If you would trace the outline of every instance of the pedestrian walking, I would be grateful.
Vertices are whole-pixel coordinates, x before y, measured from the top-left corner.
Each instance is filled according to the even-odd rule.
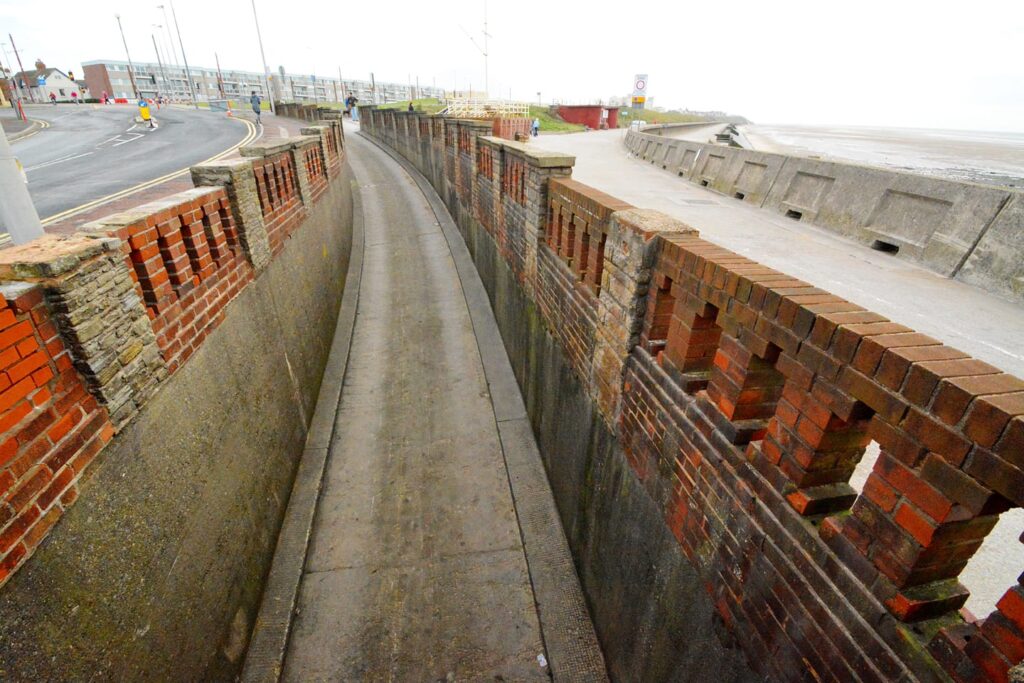
[[[78,104],[79,104],[78,92],[76,91],[72,91],[71,96],[73,103]]]
[[[55,94],[51,92],[49,96],[50,99],[54,106],[58,105],[57,104],[57,98]]]
[[[532,135],[535,137],[539,135],[540,123],[539,118],[535,117],[532,123]]]
[[[412,101],[410,101],[408,107],[407,111],[409,112],[413,112],[415,111],[414,106]]]
[[[256,91],[252,91],[250,102],[258,124],[261,124],[261,99]]]

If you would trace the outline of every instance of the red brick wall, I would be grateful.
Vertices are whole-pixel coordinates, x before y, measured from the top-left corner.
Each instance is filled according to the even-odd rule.
[[[529,137],[532,119],[523,117],[521,118],[495,119],[493,122],[492,133],[493,136],[511,140],[524,139]]]
[[[306,169],[310,192],[312,201],[316,201],[326,191],[328,182],[327,175],[327,171],[322,149],[320,145],[311,145],[302,149],[302,158]]]
[[[113,232],[122,240],[125,254],[150,316],[159,347],[170,372],[174,372],[198,347],[223,318],[223,309],[253,277],[253,271],[242,250],[227,196],[221,187],[196,197],[177,202]]]
[[[44,301],[42,287],[34,287],[10,300],[0,297],[0,435],[0,586],[30,556],[67,507],[77,498],[79,481],[88,465],[114,434],[105,408],[99,406],[76,371]]]
[[[288,152],[283,152],[270,157],[253,160],[253,169],[256,176],[258,195],[272,252],[276,255],[283,247],[285,241],[302,219],[303,212],[292,155]]]
[[[620,375],[613,422],[624,456],[700,577],[711,602],[758,672],[772,680],[907,680],[1006,681],[1010,667],[1024,660],[1024,582],[1010,586],[992,614],[977,618],[959,610],[967,594],[956,578],[1003,511],[1024,505],[1024,383],[957,350],[823,290],[692,235],[659,231],[656,224],[637,242],[654,246],[646,293],[638,310],[605,306],[609,274],[596,271],[591,256],[596,235],[610,234],[626,206],[579,184],[554,178],[548,185],[547,219],[539,236],[535,274],[525,256],[527,188],[537,170],[525,155],[510,147],[475,155],[476,200],[491,203],[473,208],[518,282],[535,281],[532,295],[548,328],[581,378],[598,370],[590,355],[615,336],[604,333],[611,322],[638,330]],[[848,481],[871,440],[882,450],[861,491]],[[454,183],[456,166],[447,166],[441,184]],[[623,264],[639,256],[619,251],[613,257]]]

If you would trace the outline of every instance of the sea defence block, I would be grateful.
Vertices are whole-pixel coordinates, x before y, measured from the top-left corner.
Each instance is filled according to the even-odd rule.
[[[628,131],[625,144],[636,156],[717,192],[757,205],[798,221],[807,222],[915,262],[948,277],[956,277],[1018,301],[1022,300],[1022,246],[1012,238],[1024,228],[1019,191],[852,164],[761,152],[669,138],[662,135],[669,125]]]
[[[992,613],[976,619],[958,611],[969,594],[957,577],[1005,510],[1024,506],[1024,381],[842,298],[703,239],[689,226],[627,204],[570,179],[572,162],[489,136],[472,141],[466,122],[433,118],[428,159],[418,159],[456,220],[486,288],[521,388],[611,673],[624,679],[662,680],[684,675],[743,681],[753,675],[716,641],[743,651],[748,668],[772,680],[1001,680],[1024,658],[1024,584],[1010,585]],[[873,203],[850,233],[915,241],[920,258],[946,263],[970,254],[938,247],[972,240],[997,254],[1019,209],[1002,190],[901,177],[867,181],[857,167],[807,166],[779,156],[727,149],[716,164],[702,163],[700,146],[688,174],[751,201],[776,202],[826,213],[851,197],[828,197],[837,183],[852,193],[859,182]],[[692,144],[651,136],[626,138],[631,151],[669,166]],[[393,116],[368,108],[362,134],[408,147]],[[917,197],[948,202],[948,213],[927,231],[911,217]],[[872,441],[881,449],[864,485],[855,488],[850,478]],[[999,217],[984,231],[971,221]],[[822,179],[801,186],[800,171]]]

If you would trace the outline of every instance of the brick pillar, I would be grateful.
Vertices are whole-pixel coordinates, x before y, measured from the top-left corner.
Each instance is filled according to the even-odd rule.
[[[307,210],[312,207],[313,201],[308,170],[305,161],[305,153],[308,148],[320,145],[320,138],[306,135],[291,139],[290,152],[295,169],[300,199]]]
[[[118,428],[125,424],[154,392],[167,373],[150,321],[126,261],[120,240],[76,235],[65,237],[47,235],[30,243],[0,252],[0,279],[40,283],[44,289],[45,296],[66,346],[70,349],[75,365],[86,381],[91,392],[109,411],[111,422]]]
[[[340,163],[340,149],[337,145],[333,126],[329,125],[319,125],[310,127],[303,127],[299,132],[304,136],[310,136],[318,139],[322,149],[323,155],[328,171],[332,177],[336,174]]]
[[[697,234],[694,229],[657,211],[637,209],[612,212],[602,259],[601,282],[598,299],[596,334],[591,379],[591,389],[603,417],[610,424],[617,423],[625,362],[632,348],[640,341],[646,310],[646,298],[661,241],[654,239],[657,234]]]
[[[524,233],[523,272],[523,285],[528,295],[534,297],[537,274],[537,248],[546,233],[548,206],[548,179],[570,176],[575,160],[574,156],[531,148],[526,144],[501,140],[505,159],[525,162],[525,171],[522,175],[503,179],[503,195],[511,195],[512,204],[523,206],[522,228]]]
[[[191,168],[193,182],[197,187],[206,186],[221,186],[225,187],[237,225],[239,239],[246,255],[257,274],[269,264],[271,257],[271,251],[261,209],[251,162],[245,159],[233,160],[204,163]]]

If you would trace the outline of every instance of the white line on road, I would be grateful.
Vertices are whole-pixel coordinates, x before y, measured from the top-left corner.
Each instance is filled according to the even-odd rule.
[[[85,153],[63,157],[52,161],[36,165],[25,169],[25,173],[39,169],[86,156],[91,155],[93,152],[85,152]]]
[[[139,133],[132,133],[133,137],[126,140],[122,140],[113,144],[112,146],[119,146],[140,139],[146,135]]]

